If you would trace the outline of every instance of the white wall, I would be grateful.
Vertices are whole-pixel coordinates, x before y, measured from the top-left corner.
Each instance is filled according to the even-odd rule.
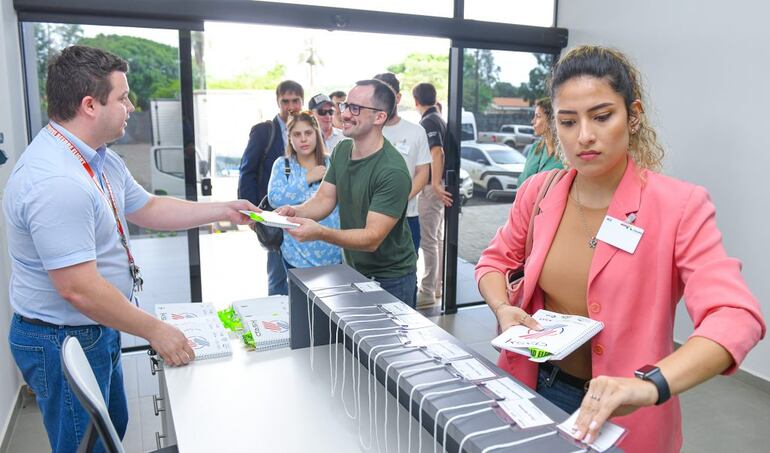
[[[753,0],[737,0],[729,3],[691,0],[670,1],[654,0],[640,2],[610,0],[559,1],[558,26],[569,29],[569,45],[600,44],[618,48],[631,57],[643,74],[651,103],[648,108],[667,153],[664,173],[707,187],[716,206],[718,221],[728,253],[744,261],[743,274],[762,307],[766,320],[770,312],[770,242],[767,233],[770,228],[770,191],[768,187],[770,164],[770,139],[765,129],[770,105],[770,42],[766,37],[767,19],[770,15],[770,4]],[[765,340],[754,349],[743,364],[742,369],[770,381],[770,341]],[[684,307],[680,303],[675,332],[677,340],[684,340],[692,331],[692,325]]]
[[[12,0],[0,0],[0,132],[4,133],[5,141],[0,147],[10,159],[0,169],[0,200],[10,172],[18,156],[24,149],[26,142],[26,131],[22,85],[22,76],[16,16],[12,6]],[[0,212],[0,439],[5,434],[21,381],[16,367],[9,350],[7,339],[11,313],[7,292],[10,270],[9,258],[7,252],[4,216]]]

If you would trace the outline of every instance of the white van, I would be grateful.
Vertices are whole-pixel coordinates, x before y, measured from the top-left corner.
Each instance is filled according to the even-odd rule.
[[[477,143],[478,132],[477,128],[474,114],[470,112],[463,109],[461,115],[461,144],[473,143]]]

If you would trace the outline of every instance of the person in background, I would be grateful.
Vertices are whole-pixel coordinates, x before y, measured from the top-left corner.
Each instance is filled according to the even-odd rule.
[[[255,205],[259,205],[260,201],[266,196],[270,173],[274,162],[283,155],[288,142],[286,128],[286,122],[290,113],[300,111],[303,105],[304,91],[301,85],[291,80],[286,80],[279,83],[276,89],[276,102],[280,112],[270,121],[266,121],[253,126],[249,134],[249,139],[241,160],[238,187],[238,197],[247,199]],[[288,295],[287,277],[280,252],[268,250],[267,257],[268,295]]]
[[[335,113],[332,118],[332,123],[333,127],[341,130],[343,127],[340,109],[339,106],[340,103],[345,102],[347,95],[344,91],[333,91],[329,96],[334,106]]]
[[[326,149],[330,154],[338,142],[345,138],[341,130],[332,125],[335,109],[334,105],[329,97],[324,94],[317,94],[311,98],[308,104],[309,110],[313,113],[321,132]]]
[[[410,306],[415,307],[416,279],[416,255],[405,216],[408,197],[411,187],[411,179],[403,159],[395,148],[382,136],[382,129],[395,105],[395,93],[386,83],[376,80],[358,81],[347,97],[348,102],[340,104],[343,120],[343,133],[353,140],[344,140],[339,143],[331,159],[331,164],[319,189],[311,199],[298,206],[283,206],[276,211],[280,214],[290,216],[289,220],[302,226],[287,230],[298,242],[321,240],[342,247],[346,263],[362,274],[379,282],[382,288]],[[316,221],[326,217],[339,205],[340,229],[327,228]]]
[[[405,161],[412,180],[412,188],[409,194],[409,200],[407,210],[407,219],[414,243],[415,251],[419,252],[421,238],[419,216],[417,205],[417,195],[428,182],[430,170],[431,156],[425,130],[422,126],[401,118],[398,114],[398,104],[401,100],[400,83],[393,73],[383,73],[375,76],[374,79],[382,81],[392,88],[396,94],[396,104],[390,118],[383,129],[383,135],[401,154]]]
[[[434,305],[441,296],[443,273],[444,227],[444,208],[452,205],[452,195],[444,188],[444,147],[447,140],[447,126],[436,106],[436,89],[431,83],[420,83],[413,88],[412,93],[416,108],[421,115],[420,125],[425,129],[430,150],[431,160],[428,183],[420,193],[418,200],[419,225],[424,263],[424,273],[420,281],[417,298],[417,307]]]
[[[121,357],[121,331],[144,338],[169,367],[187,364],[196,356],[183,332],[139,308],[137,296],[143,285],[129,235],[128,222],[148,229],[170,231],[182,230],[221,220],[244,225],[251,221],[237,211],[257,209],[248,201],[200,203],[149,194],[132,176],[121,157],[105,145],[122,137],[134,107],[129,99],[128,62],[113,54],[87,46],[70,46],[53,57],[49,63],[46,83],[49,123],[40,130],[15,165],[4,191],[3,208],[11,267],[9,294],[13,312],[8,339],[11,353],[29,388],[35,393],[52,452],[76,452],[90,420],[65,378],[60,357],[63,341],[69,336],[75,337],[82,346],[105,401],[109,416],[121,439],[127,430],[128,414]],[[103,443],[99,440],[94,451],[103,451]]]
[[[276,159],[272,168],[268,189],[268,198],[271,206],[299,205],[310,199],[319,188],[330,162],[322,138],[320,129],[313,113],[306,111],[290,114],[287,124],[288,143],[284,157]],[[281,252],[286,270],[297,267],[302,268],[337,264],[341,262],[341,251],[339,247],[322,241],[299,242],[284,230],[284,238],[281,247]],[[339,229],[339,214],[336,208],[326,217],[318,223],[329,228]]]
[[[557,153],[552,125],[553,119],[553,111],[550,98],[544,97],[536,101],[535,113],[532,123],[535,133],[540,139],[527,147],[526,160],[523,172],[519,175],[518,182],[519,187],[523,184],[525,180],[534,174],[550,170],[556,168],[564,168],[561,160]]]
[[[601,320],[605,328],[563,360],[538,364],[521,355],[503,351],[497,364],[567,412],[580,410],[573,435],[587,444],[593,441],[608,418],[629,431],[618,447],[628,452],[680,452],[682,445],[682,422],[677,395],[713,377],[736,372],[749,351],[767,332],[759,305],[741,275],[741,262],[727,256],[716,220],[715,208],[704,188],[657,173],[664,154],[646,117],[640,74],[621,52],[599,46],[581,46],[565,52],[554,66],[549,87],[555,114],[556,134],[561,151],[571,167],[540,202],[530,255],[526,260],[522,306],[511,305],[506,292],[505,273],[524,264],[525,243],[536,197],[548,174],[542,173],[529,178],[519,190],[508,220],[482,254],[475,271],[480,291],[503,329],[520,324],[539,331],[540,327],[531,317],[539,308]],[[694,333],[675,351],[673,333],[676,306],[682,297],[694,325]],[[616,225],[613,235],[599,235],[600,226],[606,229]]]

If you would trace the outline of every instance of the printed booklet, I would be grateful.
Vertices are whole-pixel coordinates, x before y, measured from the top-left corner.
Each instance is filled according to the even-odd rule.
[[[228,335],[217,316],[213,306],[207,303],[180,303],[176,304],[158,304],[155,308],[157,318],[176,327],[182,331],[187,338],[191,347],[195,353],[196,360],[231,356],[230,340]]]
[[[567,315],[540,309],[532,316],[544,329],[537,331],[522,325],[513,326],[492,340],[492,344],[500,348],[530,357],[530,361],[543,362],[550,360],[561,360],[602,330],[604,326],[602,322],[575,315]]]
[[[285,229],[289,229],[299,227],[299,224],[288,221],[286,217],[273,212],[274,211],[264,211],[257,213],[252,211],[240,210],[241,213],[248,216],[256,222],[261,223],[267,226]]]

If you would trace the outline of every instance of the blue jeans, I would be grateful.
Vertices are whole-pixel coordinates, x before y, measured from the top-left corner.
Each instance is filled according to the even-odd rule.
[[[86,431],[90,418],[73,393],[63,373],[60,357],[62,343],[67,336],[73,336],[78,339],[92,368],[108,408],[109,414],[119,436],[123,439],[128,422],[128,411],[122,373],[120,332],[103,326],[67,326],[55,327],[34,325],[23,321],[19,315],[13,314],[9,335],[10,351],[27,384],[35,394],[53,452],[75,452]],[[95,451],[104,452],[102,441],[97,441]]]
[[[415,252],[419,255],[419,250],[421,239],[419,216],[414,216],[412,217],[407,217],[407,221],[412,235],[413,243],[415,248]]]
[[[571,415],[581,406],[585,393],[583,389],[575,387],[558,379],[554,380],[550,386],[547,381],[550,374],[540,366],[538,374],[538,378],[536,391],[552,403]]]
[[[380,284],[381,288],[413,308],[416,306],[416,295],[417,289],[416,272],[412,272],[400,277],[387,278],[373,277]]]
[[[288,295],[287,274],[284,265],[284,261],[282,256],[279,252],[269,251],[267,259],[268,289],[268,295]]]

